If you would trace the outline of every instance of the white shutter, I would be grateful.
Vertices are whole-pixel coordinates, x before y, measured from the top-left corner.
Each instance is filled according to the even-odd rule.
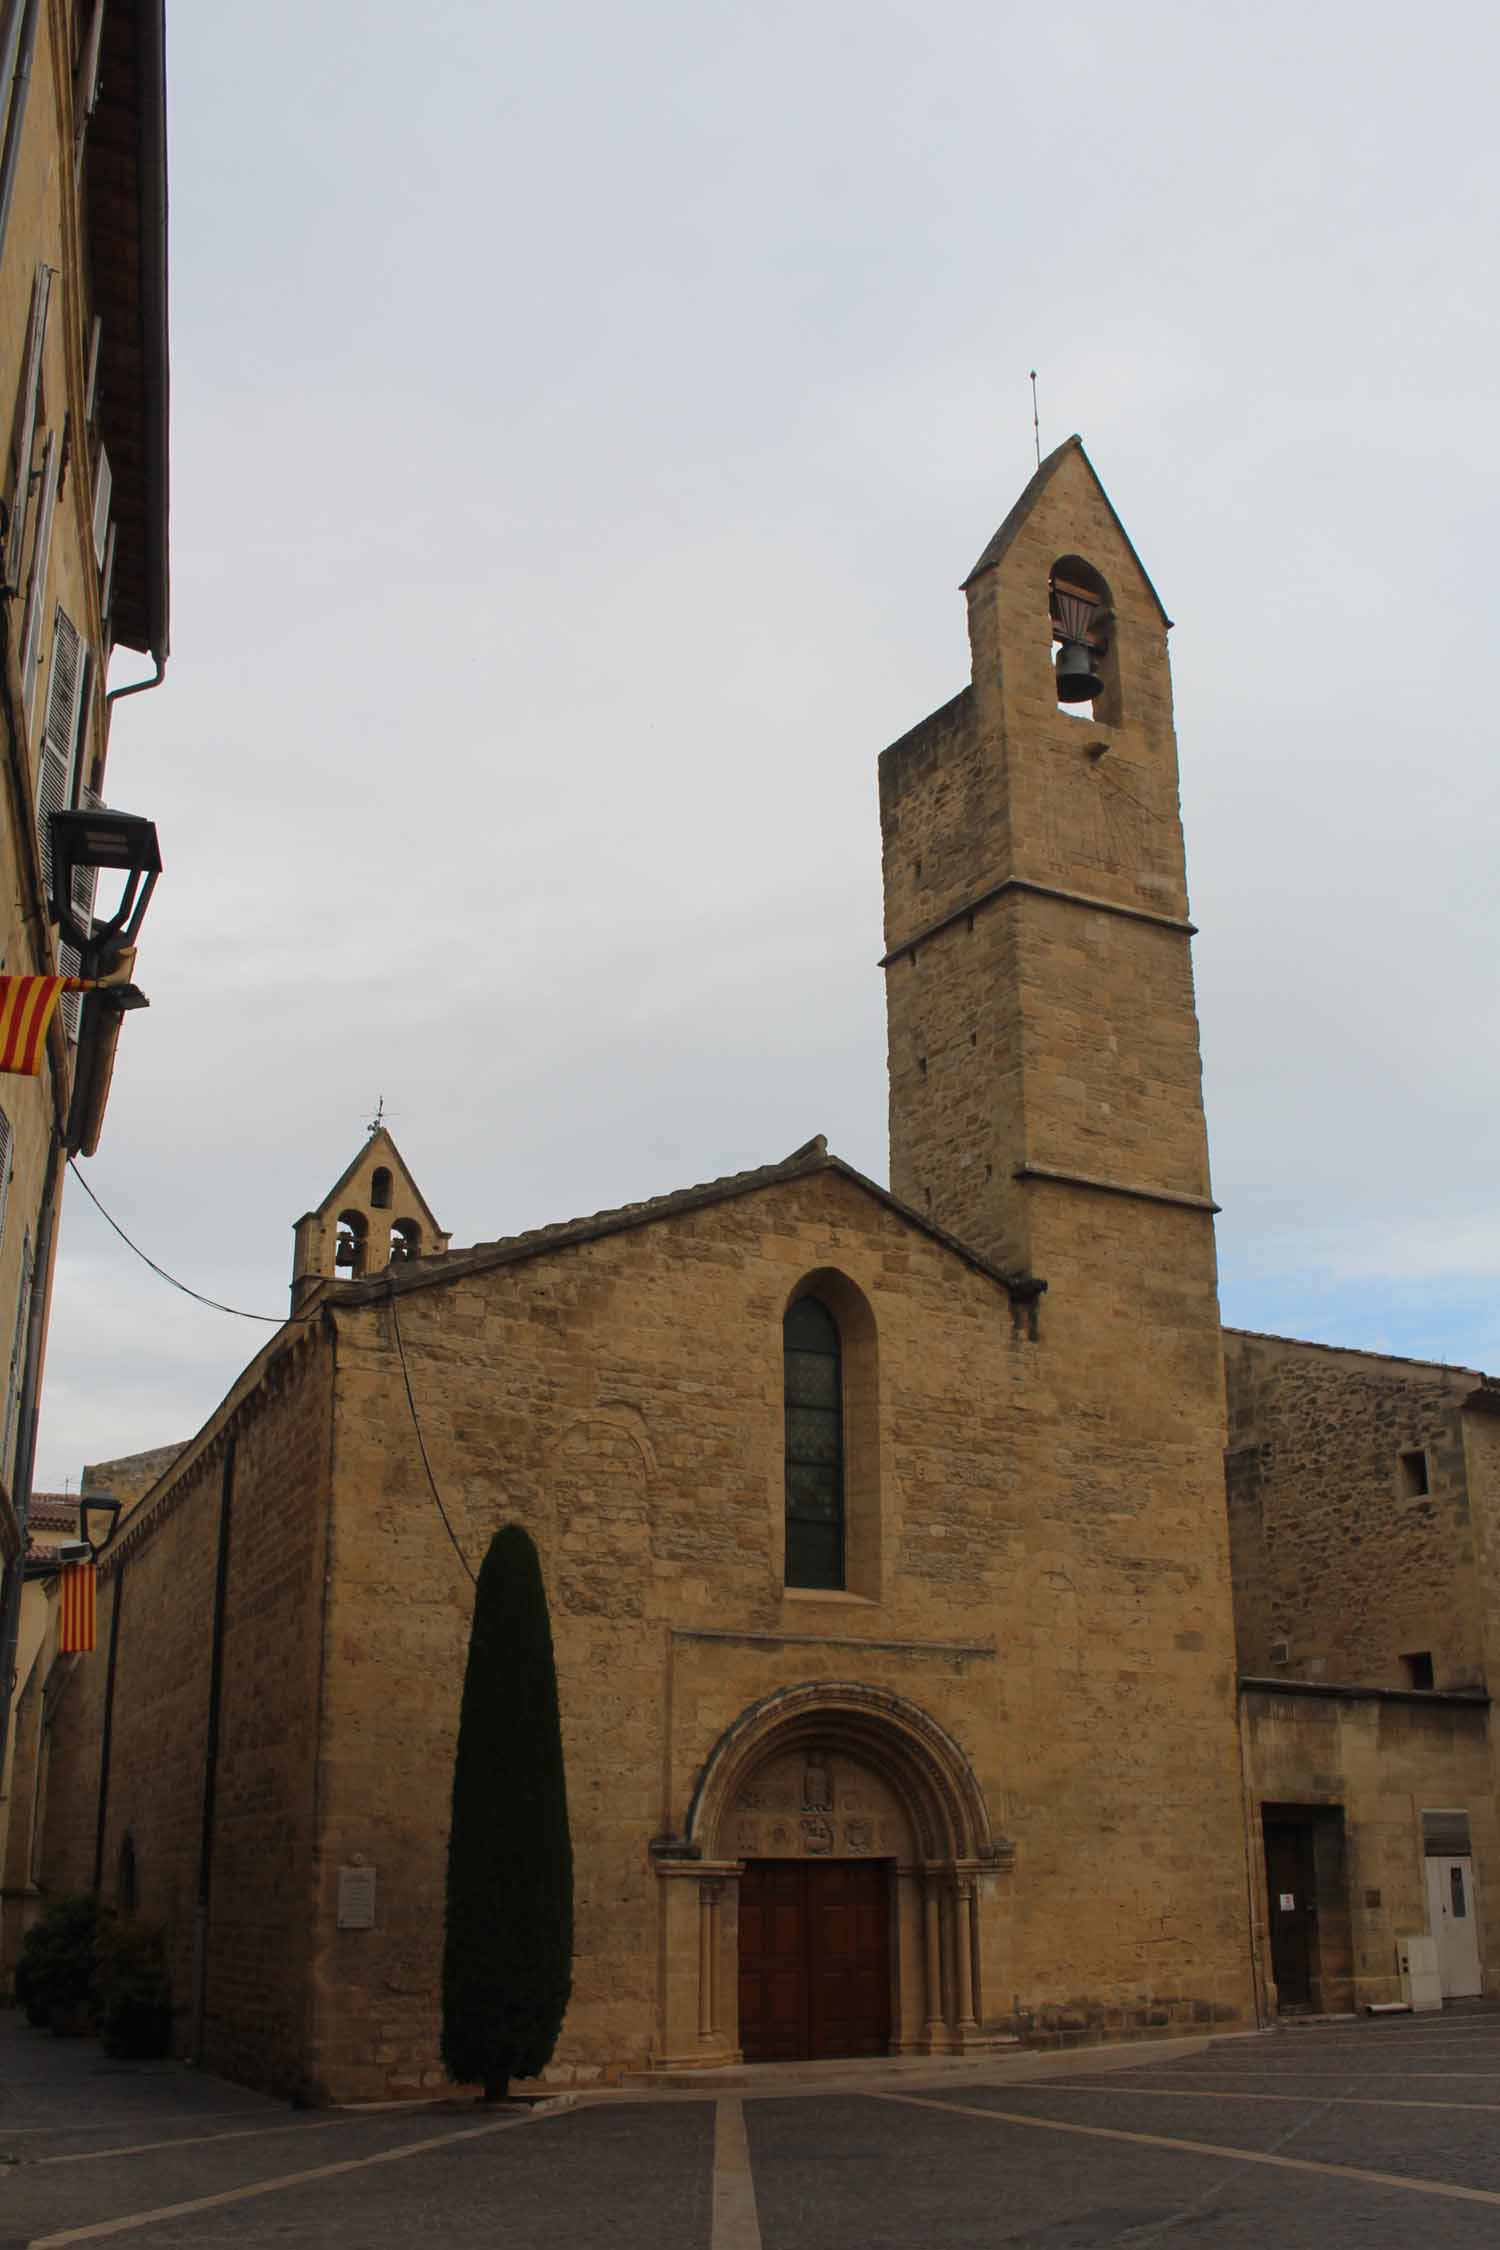
[[[96,563],[102,568],[106,544],[112,486],[112,471],[107,451],[101,440],[96,453],[94,477],[93,536]]]
[[[42,737],[37,792],[37,832],[45,886],[50,900],[52,881],[52,850],[48,816],[51,812],[69,809],[73,799],[74,766],[89,651],[64,610],[57,610]]]
[[[87,365],[85,397],[85,421],[91,426],[95,420],[98,400],[98,385],[102,335],[102,318],[96,314],[91,325]]]
[[[5,1218],[12,1169],[13,1137],[11,1125],[3,1110],[0,1110],[0,1243],[3,1243]]]
[[[25,720],[29,734],[41,645],[41,625],[49,563],[51,530],[58,482],[58,441],[55,433],[49,433],[44,450],[36,533],[21,645],[21,674]]]
[[[24,1241],[16,1321],[10,1357],[3,1436],[0,1440],[0,1477],[9,1481],[13,1440],[25,1357],[26,1335],[29,1319],[33,1272],[33,1253],[29,1230]]]
[[[71,902],[75,918],[85,930],[92,932],[98,869],[74,867],[71,884]],[[85,995],[67,994],[62,998],[60,1011],[68,1044],[77,1044]],[[81,955],[70,945],[62,941],[59,946],[59,972],[65,976],[77,976],[81,969]],[[79,804],[88,809],[96,808],[103,800],[93,791],[85,787],[79,793]]]
[[[104,6],[104,0],[95,0],[91,18],[79,57],[74,86],[75,125],[80,137],[96,106],[99,82],[99,64]]]
[[[36,423],[40,402],[42,359],[51,290],[52,270],[44,263],[38,267],[33,286],[29,334],[18,409],[16,472],[4,558],[4,580],[8,588],[18,588],[24,553],[24,537],[29,505]]]
[[[100,597],[101,619],[107,623],[111,610],[116,538],[116,527],[111,519],[106,536],[105,549],[101,571],[101,586]],[[113,634],[106,632],[106,649],[113,644]]]

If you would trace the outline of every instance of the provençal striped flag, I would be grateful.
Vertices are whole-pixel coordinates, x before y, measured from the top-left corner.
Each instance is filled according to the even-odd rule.
[[[63,1653],[88,1653],[94,1651],[96,1643],[96,1620],[95,1565],[91,1562],[74,1562],[61,1566],[60,1576],[58,1652]]]
[[[0,975],[0,1072],[38,1076],[48,1026],[62,993],[94,989],[94,981],[58,976],[26,975]]]

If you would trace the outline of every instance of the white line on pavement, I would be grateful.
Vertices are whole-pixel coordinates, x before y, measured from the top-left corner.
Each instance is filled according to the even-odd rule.
[[[742,2103],[738,2098],[720,2098],[716,2103],[712,2193],[712,2226],[710,2250],[763,2250]]]
[[[269,2193],[400,2160],[441,2147],[492,2135],[528,2121],[513,2115],[480,2125],[434,2136],[364,2157],[343,2160],[169,2205],[135,2212],[32,2239],[27,2250],[64,2250],[64,2246],[96,2240],[209,2209],[226,2206]]]
[[[1452,2183],[1292,2157],[1181,2138],[1076,2123],[910,2095],[878,2093],[866,2097],[993,2122],[1000,2122],[1080,2137],[1099,2138],[1242,2163],[1328,2176],[1434,2196],[1500,2206],[1500,2193]]]

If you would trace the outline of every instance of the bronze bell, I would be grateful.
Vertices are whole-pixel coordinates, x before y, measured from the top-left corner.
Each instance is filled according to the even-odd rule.
[[[1094,666],[1094,655],[1087,643],[1077,640],[1063,640],[1056,659],[1056,694],[1061,703],[1084,703],[1093,701],[1102,690],[1103,682]]]

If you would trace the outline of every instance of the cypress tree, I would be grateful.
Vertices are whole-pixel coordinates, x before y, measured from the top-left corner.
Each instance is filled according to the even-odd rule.
[[[454,2080],[483,2083],[485,2101],[503,2100],[510,2079],[537,2075],[552,2055],[571,1991],[572,1935],[572,1861],[554,1659],[547,1602],[537,1549],[524,1529],[512,1523],[494,1537],[478,1577],[455,1761],[447,1879],[443,1973],[442,2059]]]

